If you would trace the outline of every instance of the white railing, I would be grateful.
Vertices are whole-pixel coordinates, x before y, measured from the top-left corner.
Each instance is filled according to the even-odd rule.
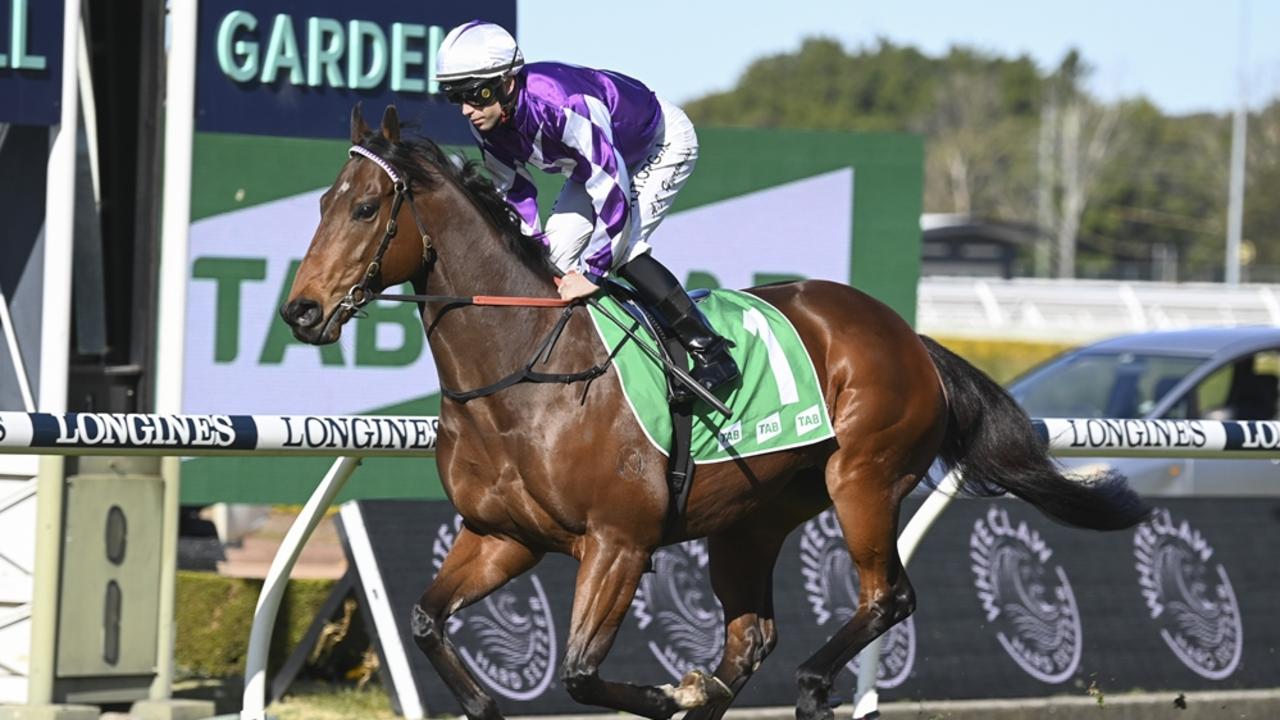
[[[267,655],[276,617],[290,573],[308,538],[364,456],[434,456],[438,422],[435,417],[333,416],[268,416],[71,413],[63,415],[32,413],[0,412],[0,454],[200,456],[233,455],[338,456],[289,530],[270,567],[256,606],[249,639],[241,717],[247,720],[265,720],[265,695]],[[158,658],[159,663],[171,662],[172,658]]]
[[[1021,278],[1013,279],[927,276],[919,279],[916,329],[923,333],[950,337],[959,336],[1031,340],[1048,339],[1082,342],[1120,334],[1208,326],[1247,325],[1280,325],[1280,286],[1260,284],[1229,286],[1221,284],[1100,281]]]
[[[0,453],[78,455],[340,455],[303,508],[274,559],[260,595],[250,633],[241,720],[265,720],[265,675],[268,644],[290,571],[310,534],[364,456],[433,456],[439,420],[430,417],[261,416],[199,415],[114,415],[87,413],[60,415],[0,412]],[[1280,458],[1280,421],[1045,419],[1033,423],[1051,451],[1061,456],[1232,457]],[[906,565],[934,520],[945,510],[959,486],[959,478],[949,474],[906,525],[897,543],[902,562]],[[878,640],[863,651],[854,717],[864,717],[875,710],[878,699],[874,687],[879,655]]]
[[[438,421],[435,417],[408,416],[220,415],[73,413],[63,414],[0,412],[0,454],[174,456],[259,455],[310,456],[417,456],[434,454]]]

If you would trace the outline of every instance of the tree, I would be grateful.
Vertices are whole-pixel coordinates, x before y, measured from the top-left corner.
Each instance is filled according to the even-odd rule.
[[[734,88],[685,104],[697,124],[921,133],[926,139],[925,211],[960,212],[995,220],[1038,224],[1053,241],[1045,243],[1038,274],[1212,280],[1221,277],[1226,200],[1229,123],[1220,115],[1168,117],[1142,98],[1111,104],[1100,103],[1082,89],[1090,68],[1075,50],[1047,74],[1026,56],[1010,59],[959,46],[936,58],[886,40],[849,51],[833,39],[811,38],[796,51],[762,58],[750,64]],[[1246,246],[1256,257],[1249,278],[1280,278],[1280,216],[1269,199],[1280,194],[1280,105],[1277,101],[1251,119],[1245,225]]]
[[[1016,176],[1027,172],[1030,149],[1029,139],[1032,126],[1028,120],[1006,112],[1001,103],[1002,88],[1000,78],[990,73],[973,70],[960,70],[948,74],[940,82],[936,92],[935,111],[924,124],[927,138],[926,208],[985,217],[1026,217],[1030,199],[1023,190],[1028,185],[1016,181]]]
[[[1273,199],[1280,196],[1280,100],[1274,100],[1261,111],[1251,116],[1247,163],[1244,229],[1244,242],[1252,261],[1246,279],[1257,282],[1280,282],[1280,217]]]
[[[687,104],[686,109],[696,122],[728,126],[781,127],[836,130],[887,131],[904,129],[904,119],[922,117],[927,111],[931,83],[916,80],[929,77],[928,59],[918,51],[880,40],[874,53],[848,55],[837,41],[824,38],[805,39],[797,53],[768,56],[750,64],[732,91],[713,94]]]
[[[1111,159],[1099,177],[1093,209],[1086,214],[1080,236],[1092,247],[1088,256],[1077,259],[1086,265],[1085,274],[1095,275],[1105,270],[1108,275],[1124,277],[1148,277],[1161,280],[1210,279],[1207,263],[1220,261],[1225,215],[1228,140],[1222,119],[1209,115],[1169,119],[1147,100],[1127,101],[1122,111],[1125,141],[1113,143]],[[1135,272],[1140,264],[1149,268],[1149,276]],[[1133,272],[1116,267],[1127,263],[1135,268]]]
[[[1056,255],[1056,276],[1066,278],[1075,277],[1076,247],[1085,211],[1115,137],[1120,113],[1120,105],[1104,105],[1094,102],[1080,87],[1089,70],[1075,50],[1070,50],[1051,79],[1042,113],[1039,150],[1040,184],[1038,218],[1041,228],[1053,233]]]

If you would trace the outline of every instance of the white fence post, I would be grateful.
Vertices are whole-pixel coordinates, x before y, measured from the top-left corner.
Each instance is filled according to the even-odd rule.
[[[265,720],[265,695],[267,662],[271,637],[280,603],[287,587],[289,575],[306,542],[361,460],[357,457],[344,457],[336,460],[309,499],[289,530],[270,567],[258,600],[251,629],[246,662],[242,720]]]

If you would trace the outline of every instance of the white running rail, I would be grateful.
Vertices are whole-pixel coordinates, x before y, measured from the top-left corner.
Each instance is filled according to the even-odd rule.
[[[289,573],[308,538],[363,456],[433,456],[439,423],[435,417],[174,415],[77,413],[59,414],[0,412],[0,453],[76,455],[339,455],[304,507],[274,559],[260,595],[250,633],[241,720],[265,720],[265,680],[267,649]],[[1280,458],[1280,421],[1045,419],[1032,421],[1050,450],[1061,456],[1233,457]],[[897,545],[905,566],[934,520],[945,510],[960,483],[957,477],[948,476],[905,526]],[[876,709],[875,679],[879,654],[878,640],[863,651],[854,718],[865,717]]]
[[[230,455],[338,456],[289,530],[265,578],[250,631],[241,719],[265,720],[266,666],[271,634],[290,573],[308,538],[364,456],[434,457],[438,423],[435,417],[206,415],[74,413],[62,414],[0,412],[0,454],[201,456]]]
[[[1020,278],[1014,279],[925,276],[918,283],[916,329],[921,333],[940,336],[1083,342],[1121,334],[1209,326],[1254,325],[1280,326],[1280,286],[1248,283],[1236,286],[1208,283],[1130,282]]]

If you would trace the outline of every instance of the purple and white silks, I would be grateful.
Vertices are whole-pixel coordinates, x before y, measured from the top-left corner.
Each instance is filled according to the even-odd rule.
[[[622,74],[557,63],[532,63],[521,72],[515,112],[507,122],[484,134],[472,129],[484,153],[486,167],[523,222],[525,231],[549,244],[553,261],[564,270],[577,270],[602,276],[648,247],[642,243],[671,202],[646,204],[663,206],[659,216],[635,218],[637,204],[645,200],[631,182],[638,173],[653,174],[655,155],[678,156],[680,164],[671,163],[671,176],[664,185],[671,197],[691,171],[697,154],[697,138],[682,111],[659,100],[646,86]],[[548,172],[567,175],[565,187],[544,233],[538,218],[536,190],[527,168],[531,165]],[[680,132],[671,133],[671,121],[680,122]]]

